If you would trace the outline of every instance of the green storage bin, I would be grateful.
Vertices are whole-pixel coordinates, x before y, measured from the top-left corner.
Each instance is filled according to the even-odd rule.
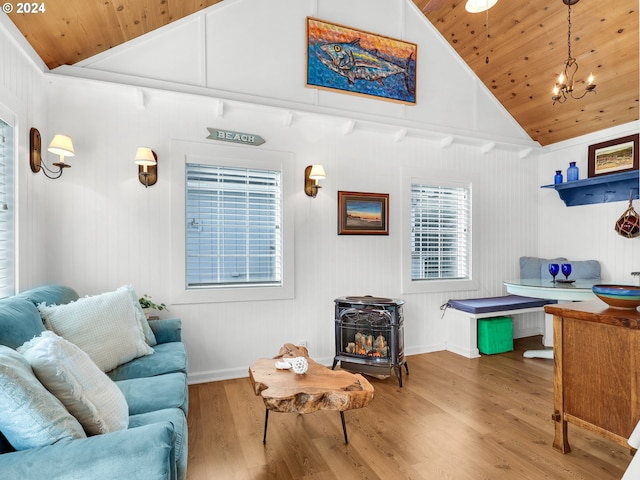
[[[513,323],[511,317],[494,317],[492,318],[478,319],[478,348],[481,353],[489,355],[512,351],[513,349]]]

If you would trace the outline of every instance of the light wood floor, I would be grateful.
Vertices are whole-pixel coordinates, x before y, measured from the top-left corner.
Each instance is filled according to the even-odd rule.
[[[540,336],[517,340],[514,352],[470,360],[448,352],[438,352],[407,357],[410,373],[400,389],[395,376],[383,380],[368,377],[375,389],[375,397],[367,408],[345,412],[350,444],[345,446],[338,412],[322,411],[306,415],[271,413],[266,446],[262,442],[265,411],[261,398],[254,395],[248,378],[194,385],[190,386],[188,480],[220,479],[427,479],[431,480],[448,479],[568,479],[619,480],[631,459],[629,450],[569,424],[569,440],[573,452],[564,455],[552,449],[553,425],[551,418],[553,394],[553,361],[522,358],[522,351],[528,348],[541,348]]]

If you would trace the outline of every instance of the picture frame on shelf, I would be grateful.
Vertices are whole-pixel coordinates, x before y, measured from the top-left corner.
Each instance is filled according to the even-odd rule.
[[[338,235],[389,235],[389,229],[388,224],[389,216],[389,194],[358,192],[338,191]]]
[[[638,148],[639,134],[635,134],[595,144],[588,147],[588,176],[589,178],[635,170],[639,170],[639,152]]]
[[[416,105],[417,44],[372,33],[310,17],[307,17],[307,76],[306,83],[307,87],[365,96],[411,105]]]

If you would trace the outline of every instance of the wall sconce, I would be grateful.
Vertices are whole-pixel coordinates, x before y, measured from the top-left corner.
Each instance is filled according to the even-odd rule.
[[[59,156],[59,161],[52,164],[59,169],[54,171],[48,167],[42,158],[41,153],[41,137],[39,131],[35,128],[30,128],[30,165],[32,172],[37,173],[41,170],[47,178],[56,179],[61,176],[65,168],[69,168],[72,166],[64,162],[66,156],[70,157],[75,155],[71,138],[64,135],[56,134],[48,147],[48,151]]]
[[[318,180],[325,179],[326,175],[324,169],[322,165],[311,165],[306,167],[305,172],[305,179],[304,190],[306,195],[315,198],[319,189],[322,188],[318,183]]]
[[[157,182],[157,155],[148,147],[138,147],[136,153],[134,163],[138,165],[138,180],[146,187],[153,185]]]

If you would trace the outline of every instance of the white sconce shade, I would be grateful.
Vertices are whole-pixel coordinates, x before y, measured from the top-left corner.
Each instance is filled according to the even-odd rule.
[[[59,163],[55,163],[52,165],[59,166],[64,165],[64,157],[71,157],[75,155],[72,140],[69,136],[58,134],[56,134],[50,143],[48,147],[48,151],[54,154],[59,155]]]
[[[488,10],[496,4],[498,0],[468,0],[465,6],[466,11],[470,13],[479,13]]]
[[[312,165],[311,170],[309,174],[309,178],[315,180],[319,180],[324,179],[326,178],[326,174],[323,165]]]
[[[156,165],[157,161],[152,151],[149,147],[138,147],[136,153],[134,163],[138,165],[141,165],[145,167]]]

